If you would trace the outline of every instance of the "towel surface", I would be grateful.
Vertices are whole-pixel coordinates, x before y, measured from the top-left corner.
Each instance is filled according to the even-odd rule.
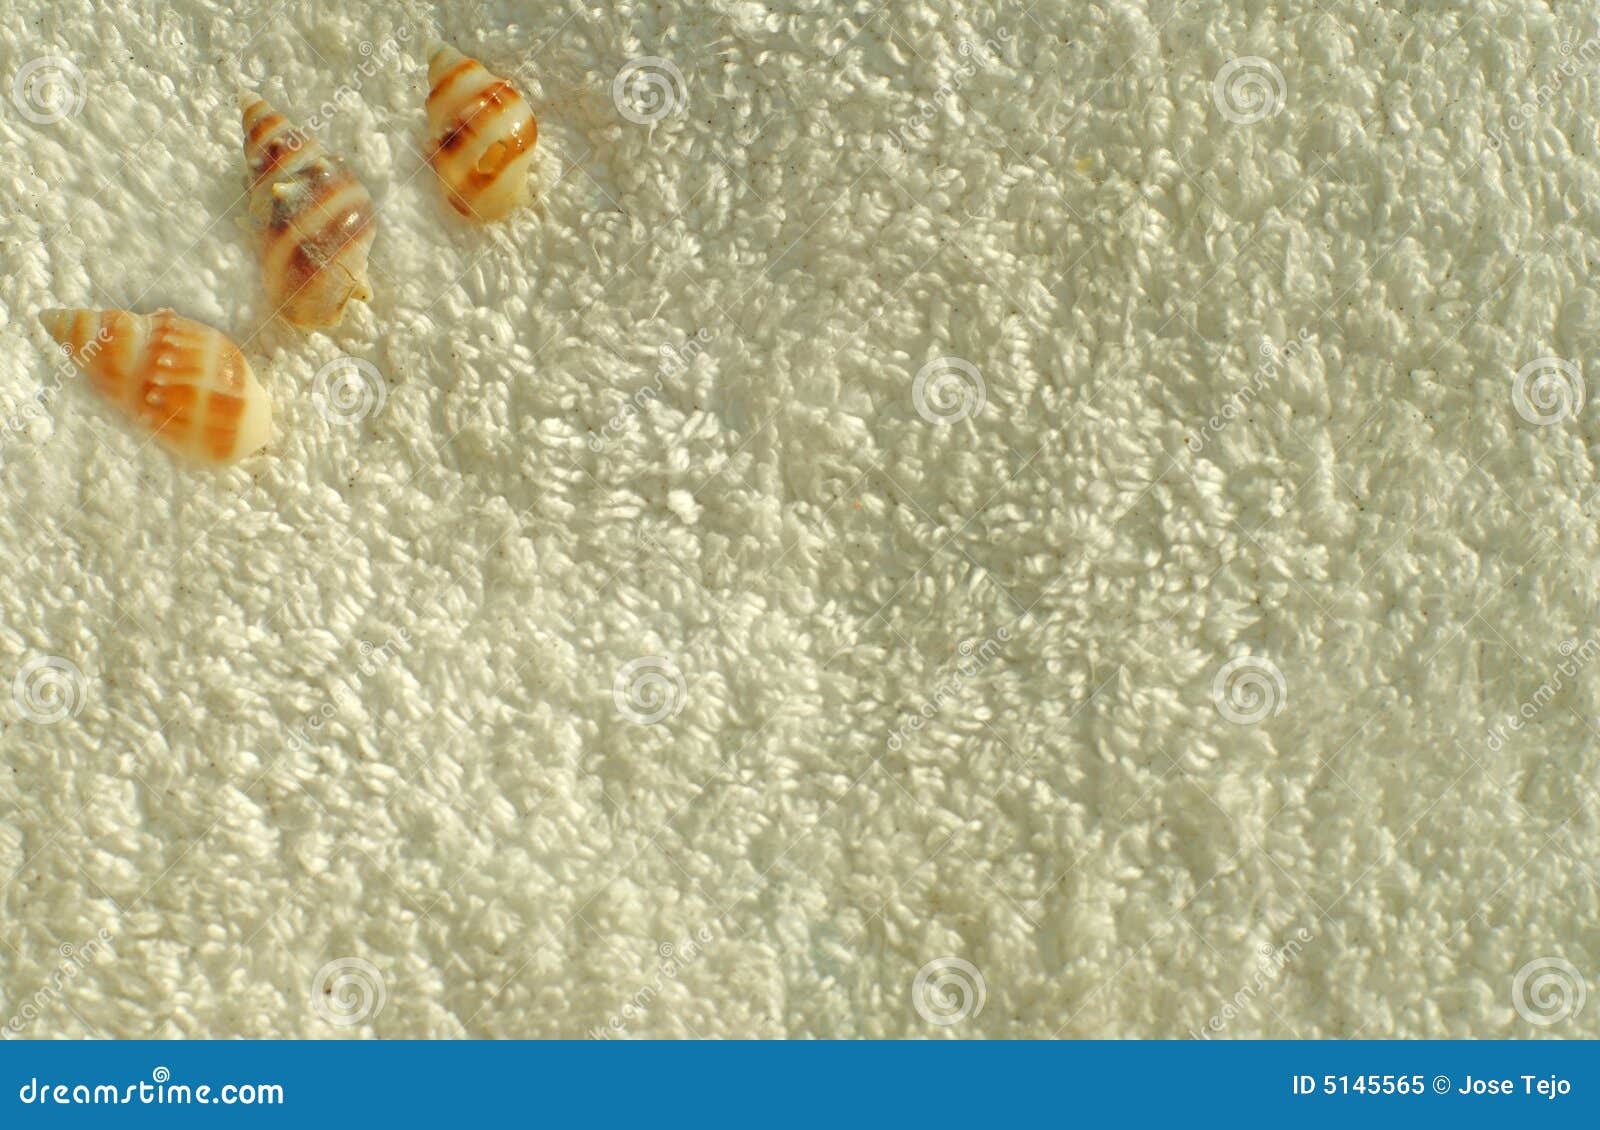
[[[1593,368],[1600,331],[1596,15],[1581,3],[1465,3],[1402,14],[1352,0],[747,2],[574,4],[19,3],[0,11],[0,708],[0,1032],[31,1036],[1600,1036],[1596,770],[1600,767]],[[36,315],[47,306],[171,308],[232,335],[275,400],[275,438],[262,456],[218,473],[186,469],[116,421],[51,350]],[[348,161],[380,206],[370,299],[325,333],[273,322],[245,218],[236,86],[253,88]],[[452,214],[423,160],[426,44],[438,38],[476,57],[525,91],[539,118],[534,203],[488,228]]]

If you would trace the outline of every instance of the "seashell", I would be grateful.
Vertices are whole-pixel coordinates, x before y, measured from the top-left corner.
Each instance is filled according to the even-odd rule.
[[[430,136],[428,159],[443,183],[449,203],[463,216],[485,221],[499,219],[527,198],[527,179],[537,137],[537,123],[526,101],[509,83],[449,46],[437,44],[431,49],[429,63],[430,90],[426,105]]]
[[[369,300],[368,255],[375,233],[374,207],[370,195],[353,174],[316,139],[296,128],[258,96],[242,93],[240,100],[245,132],[245,152],[250,174],[249,211],[260,238],[266,292],[280,313],[293,324],[304,327],[337,326],[349,299]]]
[[[233,462],[261,448],[270,438],[271,403],[237,345],[221,332],[165,309],[145,316],[123,310],[50,309],[39,315],[42,325],[80,369],[90,376],[92,387],[115,405],[122,415],[182,455],[212,463]]]

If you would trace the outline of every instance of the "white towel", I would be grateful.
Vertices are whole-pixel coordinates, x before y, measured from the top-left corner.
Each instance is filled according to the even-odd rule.
[[[1596,357],[1595,15],[1582,5],[1523,2],[1405,15],[1359,2],[858,3],[364,5],[317,2],[141,5],[24,1],[0,11],[0,685],[0,1033],[36,1036],[1600,1036],[1584,983],[1596,976],[1597,735],[1594,408],[1580,389]],[[234,337],[275,399],[277,436],[263,456],[220,474],[183,468],[116,421],[52,354],[35,314],[47,306],[174,308]],[[381,205],[370,300],[322,334],[271,323],[245,216],[236,89],[256,89],[345,158]],[[441,37],[524,89],[540,120],[535,203],[486,230],[453,216],[423,162],[424,45]]]

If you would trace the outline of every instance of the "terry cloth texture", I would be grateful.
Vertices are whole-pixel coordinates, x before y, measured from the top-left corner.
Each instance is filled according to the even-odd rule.
[[[1584,3],[1153,2],[1068,0],[394,5],[24,2],[0,11],[0,325],[3,770],[0,774],[0,1026],[24,1036],[1600,1036],[1597,773],[1600,724],[1594,369],[1600,331],[1596,14]],[[264,455],[218,473],[185,468],[118,422],[58,358],[35,317],[46,306],[174,308],[237,339],[274,399],[276,436]],[[245,217],[236,83],[258,90],[346,158],[380,205],[371,298],[328,333],[272,322]],[[423,161],[426,43],[441,37],[522,87],[540,118],[535,203],[487,229],[453,215]]]

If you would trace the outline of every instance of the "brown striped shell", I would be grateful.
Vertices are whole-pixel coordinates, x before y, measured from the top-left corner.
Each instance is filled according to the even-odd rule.
[[[291,125],[285,117],[255,95],[241,95],[246,155],[250,175],[249,210],[260,239],[266,293],[279,313],[299,327],[337,326],[349,299],[369,300],[368,255],[376,230],[371,196],[350,171],[312,136]]]
[[[220,331],[165,310],[144,316],[121,310],[50,309],[39,315],[44,328],[91,379],[92,387],[114,405],[123,416],[179,454],[210,463],[232,462],[260,449],[270,438],[271,403],[238,347]]]
[[[537,137],[537,123],[525,99],[510,84],[452,48],[439,44],[432,49],[429,62],[430,91],[426,104],[429,131],[428,160],[437,173],[452,207],[462,215],[482,222],[502,218],[527,197],[526,183]]]

